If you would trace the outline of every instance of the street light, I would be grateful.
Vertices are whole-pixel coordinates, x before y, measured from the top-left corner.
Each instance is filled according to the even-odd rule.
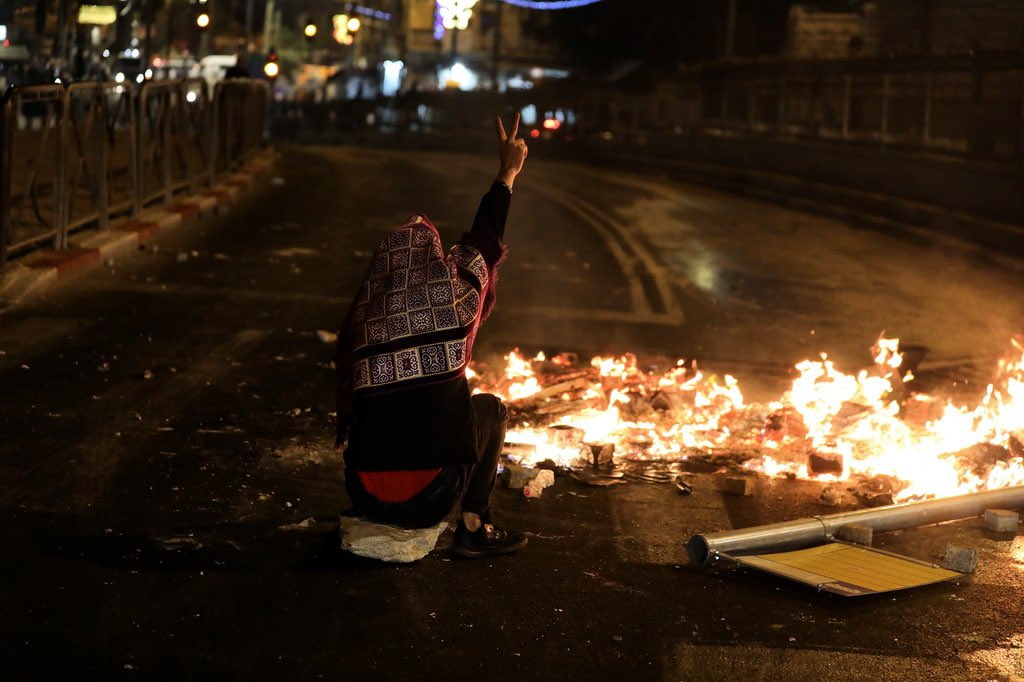
[[[458,31],[467,29],[475,6],[478,0],[436,0],[436,10],[444,29],[452,32],[452,55],[453,61],[457,53],[457,43]],[[439,35],[443,37],[443,32]]]
[[[464,30],[467,28],[473,12],[473,8],[477,3],[478,0],[437,0],[437,10],[442,21],[443,25],[446,30]]]
[[[202,31],[208,28],[210,24],[210,18],[209,14],[205,12],[202,12],[197,15],[196,20],[196,24]]]
[[[308,40],[312,40],[316,37],[318,30],[316,25],[312,23],[307,23],[304,28],[303,32],[305,36]]]
[[[276,51],[272,48],[267,57],[267,61],[263,68],[264,73],[266,77],[272,80],[277,78],[280,72],[280,68],[277,62],[278,57]]]
[[[354,42],[354,34],[358,32],[361,27],[361,21],[356,17],[345,14],[340,14],[332,16],[332,35],[335,41],[344,45],[352,45]]]

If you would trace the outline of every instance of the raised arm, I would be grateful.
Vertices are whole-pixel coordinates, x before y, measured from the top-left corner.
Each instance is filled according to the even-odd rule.
[[[511,129],[507,134],[501,117],[496,117],[495,121],[499,144],[500,167],[496,180],[507,185],[510,190],[513,186],[516,178],[522,170],[528,154],[528,150],[525,141],[517,138],[521,118],[520,114],[516,112]]]
[[[525,142],[517,138],[520,119],[520,114],[516,114],[510,131],[507,133],[501,118],[497,117],[495,121],[499,146],[499,171],[491,187],[481,200],[471,230],[463,234],[460,243],[475,247],[482,253],[489,266],[494,267],[501,259],[504,251],[502,244],[512,189],[517,176],[522,170],[528,151]]]

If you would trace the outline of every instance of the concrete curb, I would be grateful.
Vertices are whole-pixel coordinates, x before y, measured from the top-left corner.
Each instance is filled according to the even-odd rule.
[[[140,215],[114,222],[109,229],[100,232],[90,231],[72,236],[69,250],[35,252],[17,261],[8,263],[0,273],[0,313],[34,297],[47,292],[74,277],[99,267],[104,261],[133,252],[142,244],[149,242],[162,232],[181,227],[196,218],[226,212],[232,203],[270,171],[276,156],[274,149],[268,149],[249,162],[238,172],[224,179],[216,186],[202,190],[199,194],[179,198],[174,203],[146,210]]]

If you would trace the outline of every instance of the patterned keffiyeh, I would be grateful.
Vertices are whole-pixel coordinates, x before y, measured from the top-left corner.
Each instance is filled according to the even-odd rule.
[[[456,245],[445,255],[436,229],[425,216],[415,215],[381,242],[374,254],[368,274],[355,299],[348,342],[352,352],[352,389],[357,393],[372,393],[448,379],[461,375],[466,368],[478,327],[493,303],[494,268],[489,268],[480,250],[463,243]]]
[[[340,330],[337,351],[337,446],[346,445],[346,471],[403,471],[467,465],[478,461],[474,411],[465,372],[479,327],[493,306],[498,270],[506,251],[502,238],[512,195],[508,187],[495,181],[482,198],[470,230],[445,255],[439,233],[425,216],[414,214],[380,243]]]

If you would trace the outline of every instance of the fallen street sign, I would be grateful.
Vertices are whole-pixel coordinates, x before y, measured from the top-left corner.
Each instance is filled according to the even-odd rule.
[[[918,587],[949,580],[963,575],[918,560],[877,549],[837,542],[793,551],[753,555],[721,555],[731,561],[842,596],[862,596]]]

